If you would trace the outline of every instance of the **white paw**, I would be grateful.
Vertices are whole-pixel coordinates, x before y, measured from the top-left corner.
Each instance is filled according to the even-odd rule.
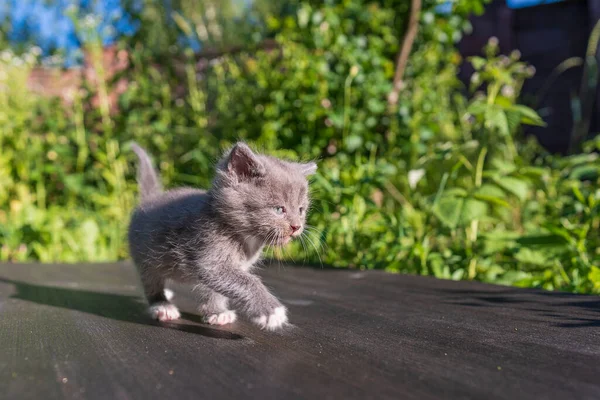
[[[175,320],[180,318],[180,314],[176,306],[172,304],[158,304],[150,307],[150,313],[153,319],[156,319],[160,321],[166,321]]]
[[[223,325],[235,322],[237,318],[235,311],[228,310],[218,314],[211,314],[204,317],[204,321],[212,325]]]
[[[281,306],[274,309],[273,313],[266,315],[262,315],[258,317],[253,319],[253,322],[259,326],[263,329],[271,330],[272,331],[282,327],[288,320],[287,315],[287,311],[285,307]]]
[[[174,296],[174,292],[172,290],[164,288],[164,295],[167,300],[170,301],[172,300]]]

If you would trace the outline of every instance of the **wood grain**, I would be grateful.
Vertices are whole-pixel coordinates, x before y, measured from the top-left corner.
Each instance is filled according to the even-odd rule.
[[[185,312],[183,321],[162,326],[147,319],[137,276],[129,263],[85,265],[46,265],[0,264],[0,399],[233,399],[240,398],[279,399],[534,399],[600,399],[600,298],[399,275],[270,265],[263,272],[265,281],[289,308],[292,326],[280,333],[265,333],[243,321],[218,329],[201,324],[186,288],[175,287],[175,300]]]

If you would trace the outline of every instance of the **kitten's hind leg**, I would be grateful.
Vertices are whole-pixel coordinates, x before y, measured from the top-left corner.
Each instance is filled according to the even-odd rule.
[[[172,292],[168,290],[165,290],[164,279],[156,277],[152,277],[142,274],[142,282],[147,299],[150,306],[149,311],[152,318],[161,321],[167,321],[179,319],[180,315],[179,311],[175,305],[169,301],[172,296]]]
[[[194,292],[200,304],[198,308],[205,322],[212,325],[223,325],[235,322],[237,318],[235,311],[228,309],[229,298],[215,292],[202,284],[198,284],[194,289]]]

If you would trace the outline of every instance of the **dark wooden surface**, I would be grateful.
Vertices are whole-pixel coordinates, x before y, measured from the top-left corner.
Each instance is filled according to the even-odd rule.
[[[292,327],[275,334],[261,331],[242,321],[220,330],[201,324],[190,297],[178,287],[175,299],[185,312],[182,322],[159,326],[145,317],[138,280],[130,263],[98,265],[0,265],[0,399],[235,399],[239,398],[280,399],[600,399],[600,298],[526,290],[473,283],[443,281],[427,278],[368,272],[323,270],[272,265],[264,270],[264,279],[289,308]]]

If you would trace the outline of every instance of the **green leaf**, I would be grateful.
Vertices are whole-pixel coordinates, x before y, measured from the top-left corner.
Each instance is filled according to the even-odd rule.
[[[479,194],[474,194],[474,198],[478,200],[480,200],[493,205],[496,205],[504,207],[510,207],[510,205],[506,200],[497,197]]]
[[[510,132],[515,132],[523,122],[521,116],[518,112],[514,112],[508,111],[506,113]]]
[[[506,110],[510,110],[512,108],[513,102],[513,101],[503,96],[497,96],[495,100],[495,104],[500,106],[501,107]]]
[[[459,222],[463,226],[468,224],[472,221],[483,217],[488,214],[489,206],[486,202],[473,198],[467,198],[464,203]]]
[[[465,189],[459,188],[449,188],[443,193],[444,197],[451,197],[449,196],[458,197],[466,197],[468,193]]]
[[[485,114],[486,122],[489,126],[498,129],[499,133],[504,136],[508,136],[510,133],[508,121],[507,117],[505,113],[500,107],[495,107],[489,106]]]
[[[477,116],[485,113],[488,107],[488,105],[483,101],[476,99],[471,103],[467,109],[467,112],[472,115]]]
[[[491,162],[491,165],[496,169],[503,175],[508,175],[512,173],[516,170],[516,167],[514,163],[507,160],[502,159],[498,158],[494,158]]]
[[[505,176],[503,177],[499,177],[495,179],[496,183],[505,190],[513,194],[522,202],[526,200],[528,193],[529,189],[529,185],[526,181],[513,177]]]
[[[549,262],[546,255],[541,251],[528,248],[521,248],[515,255],[515,259],[520,262],[527,264],[537,265],[542,266],[547,266]]]
[[[522,105],[514,105],[510,108],[513,110],[518,111],[521,116],[521,121],[525,124],[539,126],[546,126],[546,124],[543,120],[537,113],[537,112],[530,108]]]
[[[494,255],[513,248],[518,247],[513,237],[508,237],[504,236],[502,231],[502,235],[498,235],[493,232],[489,234],[482,234],[480,237],[481,241],[483,244],[483,254],[488,255]]]
[[[451,278],[453,280],[457,281],[462,279],[464,275],[464,269],[460,268],[462,269],[458,269],[452,273]]]
[[[550,171],[546,168],[530,166],[531,167],[523,167],[520,171],[521,174],[528,177],[535,178],[539,178],[544,176],[549,175]]]
[[[443,196],[439,201],[434,207],[433,211],[437,218],[445,225],[451,228],[455,228],[458,224],[460,217],[462,208],[465,202],[464,198],[453,197]]]
[[[367,101],[367,106],[368,110],[372,112],[372,113],[379,114],[385,111],[386,107],[385,103],[382,101],[378,100],[374,98],[372,98]]]
[[[513,285],[526,280],[531,279],[531,274],[523,271],[514,270],[516,271],[509,271],[497,279],[496,283],[498,284]]]
[[[583,195],[580,190],[577,186],[573,185],[572,188],[572,190],[577,199],[583,204],[587,204],[585,197]]]
[[[344,124],[344,118],[343,114],[339,113],[333,113],[329,115],[329,119],[334,126],[338,128],[342,128]]]
[[[455,228],[459,226],[465,226],[474,220],[479,219],[486,215],[488,213],[489,207],[486,202],[473,198],[467,198],[452,196],[445,194],[434,207],[433,211],[443,224],[450,228]]]
[[[559,159],[559,164],[562,168],[571,167],[578,165],[585,164],[589,165],[594,163],[598,160],[599,156],[595,152],[590,154],[580,154],[567,157]]]
[[[64,183],[67,190],[74,193],[79,193],[82,191],[84,184],[84,178],[83,174],[72,174],[64,177]]]
[[[298,18],[298,23],[301,28],[305,28],[308,25],[310,17],[310,13],[311,11],[310,6],[306,5],[304,5],[299,9],[297,14]]]
[[[563,235],[553,234],[547,234],[543,235],[536,235],[522,236],[516,239],[516,243],[522,246],[549,246],[564,245],[568,243],[568,242]]]
[[[478,195],[493,197],[504,199],[506,198],[506,193],[501,189],[497,186],[492,184],[484,184],[474,192]]]
[[[351,135],[346,138],[344,142],[346,150],[352,152],[356,150],[361,147],[363,143],[363,139],[361,136],[355,135]]]
[[[566,242],[570,244],[574,242],[574,240],[571,235],[570,232],[562,227],[560,227],[547,223],[548,224],[544,224],[544,228],[548,230],[551,233],[555,235],[563,238]]]
[[[496,280],[498,276],[503,274],[504,272],[505,274],[505,269],[498,265],[494,264],[487,268],[485,272],[485,281],[492,282]]]
[[[481,69],[486,63],[486,59],[482,58],[484,57],[473,56],[468,59],[476,71]]]
[[[592,266],[590,271],[588,274],[588,278],[592,283],[595,291],[600,291],[600,268],[596,267],[597,266]]]
[[[600,166],[596,165],[590,165],[581,165],[573,168],[569,176],[572,179],[582,180],[584,179],[591,180],[595,180],[600,174]]]
[[[526,125],[545,127],[548,125],[542,120],[533,120],[526,117],[522,117],[521,122]]]

